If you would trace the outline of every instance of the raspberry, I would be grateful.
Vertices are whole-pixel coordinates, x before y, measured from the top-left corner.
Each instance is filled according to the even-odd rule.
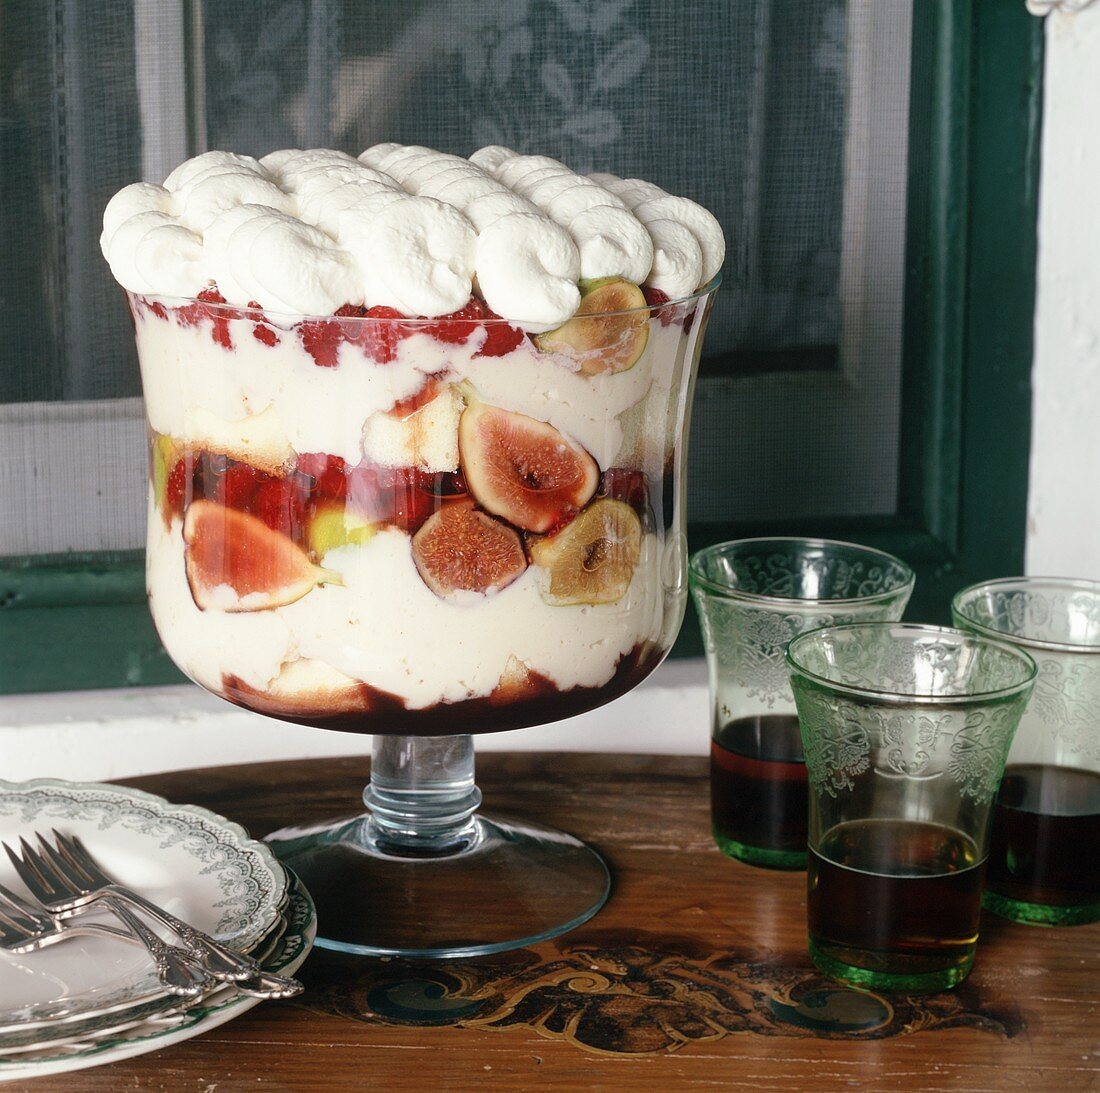
[[[357,342],[362,345],[365,353],[377,363],[388,363],[395,359],[399,342],[411,334],[412,330],[402,323],[390,321],[359,323]],[[370,319],[387,320],[397,320],[405,318],[400,312],[393,308],[385,306],[373,306],[366,311],[366,317]]]
[[[499,357],[511,352],[524,342],[526,335],[524,331],[504,322],[476,296],[472,296],[464,307],[426,326],[425,330],[438,340],[451,344],[464,344],[476,329],[483,327],[486,331],[486,338],[483,344],[473,355],[477,357]]]
[[[165,488],[165,500],[169,513],[182,518],[185,500],[185,494],[188,481],[188,470],[185,459],[181,458],[175,464],[167,476]]]
[[[263,344],[272,347],[280,342],[278,336],[273,328],[263,322],[264,315],[262,305],[256,301],[250,301],[248,305],[249,311],[247,317],[253,321],[253,336]]]
[[[643,471],[621,468],[610,468],[603,473],[599,492],[603,496],[627,503],[640,514],[645,514],[648,503],[648,487],[647,478]]]
[[[312,481],[312,493],[321,500],[342,501],[347,495],[347,468],[343,459],[336,456],[321,454],[307,453],[299,456],[297,467],[299,474],[308,476]]]
[[[256,492],[252,507],[254,514],[269,527],[286,535],[293,539],[300,539],[305,520],[305,507],[302,492],[297,488],[298,484],[289,479],[269,479]]]
[[[521,329],[500,321],[486,324],[487,336],[485,342],[478,351],[474,353],[474,357],[500,357],[512,352],[527,340],[527,334]]]
[[[334,321],[318,320],[299,324],[299,334],[303,347],[313,358],[316,365],[320,367],[336,367],[338,363],[338,352],[340,343],[343,339],[343,334],[339,323]]]
[[[206,312],[212,320],[212,336],[215,343],[228,350],[233,350],[233,345],[229,329],[229,319],[235,316],[232,309],[218,307],[206,308]],[[227,302],[224,297],[215,286],[210,286],[198,292],[197,299],[207,304],[223,305]]]
[[[448,315],[442,316],[432,323],[425,326],[424,330],[440,341],[450,344],[461,344],[467,341],[471,334],[483,320],[487,309],[476,297],[472,298],[460,309]]]
[[[243,511],[247,510],[259,485],[261,478],[268,477],[246,463],[231,463],[218,481],[216,499],[227,507]]]
[[[158,319],[167,319],[167,310],[164,305],[156,301],[147,301],[149,309]]]
[[[670,300],[669,296],[661,290],[646,286],[642,290],[647,304],[654,310],[654,314],[662,326],[667,327],[677,317],[674,308],[666,307]]]

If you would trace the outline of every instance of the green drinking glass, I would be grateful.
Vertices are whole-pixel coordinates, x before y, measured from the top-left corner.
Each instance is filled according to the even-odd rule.
[[[800,721],[809,780],[808,941],[811,958],[823,974],[859,987],[908,992],[933,992],[954,986],[968,975],[976,949],[992,806],[1012,738],[1033,686],[1036,669],[1031,657],[1013,646],[949,628],[888,623],[866,623],[827,628],[801,635],[790,643],[786,657]]]
[[[797,634],[822,626],[861,620],[896,620],[901,617],[914,585],[914,573],[904,562],[878,550],[841,542],[801,538],[754,538],[722,543],[697,552],[690,561],[689,582],[702,624],[709,671],[712,712],[711,777],[712,832],[717,846],[728,856],[765,868],[805,869],[807,837],[806,773],[796,711],[784,660],[786,645]]]
[[[1034,693],[1016,734],[994,811],[984,906],[1002,916],[1034,925],[1076,925],[1100,920],[1100,756],[1100,583],[1058,578],[1010,578],[977,584],[957,593],[952,605],[955,624],[979,634],[992,636],[1026,650],[1039,665]]]

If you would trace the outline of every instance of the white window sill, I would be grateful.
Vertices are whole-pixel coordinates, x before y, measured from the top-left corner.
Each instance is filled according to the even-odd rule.
[[[312,729],[269,719],[234,707],[191,685],[169,687],[21,695],[0,698],[0,777],[16,780],[47,776],[83,780],[122,778],[163,771],[248,762],[329,756],[370,755],[370,736]],[[703,755],[709,746],[709,719],[705,662],[701,659],[668,661],[634,691],[603,708],[555,724],[483,736],[477,741],[479,750],[582,751]]]

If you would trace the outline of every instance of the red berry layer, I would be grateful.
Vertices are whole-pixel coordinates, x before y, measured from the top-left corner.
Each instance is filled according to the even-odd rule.
[[[341,345],[347,344],[358,348],[365,356],[379,364],[387,364],[396,358],[400,342],[416,333],[425,333],[443,344],[464,345],[481,330],[486,334],[473,357],[499,357],[510,353],[529,340],[526,332],[503,321],[477,297],[471,297],[464,307],[451,314],[432,319],[423,318],[411,319],[392,307],[377,306],[369,308],[348,304],[341,306],[331,318],[302,320],[289,329],[318,367],[337,367]],[[180,326],[193,327],[208,323],[214,343],[227,350],[235,349],[230,324],[234,319],[251,321],[253,337],[266,346],[276,346],[288,332],[268,320],[261,306],[252,300],[246,308],[231,306],[214,285],[201,291],[195,301],[173,308],[156,301],[134,296],[135,311],[140,315],[150,314],[163,321],[173,317]]]

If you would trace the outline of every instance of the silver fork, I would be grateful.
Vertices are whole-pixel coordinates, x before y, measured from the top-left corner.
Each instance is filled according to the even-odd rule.
[[[173,945],[168,945],[141,920],[123,900],[107,894],[102,901],[146,947],[155,965],[159,979],[169,993],[185,997],[196,997],[210,989],[213,979],[192,953]],[[4,848],[16,871],[35,899],[50,913],[65,918],[69,912],[78,913],[73,905],[73,891],[63,878],[21,837],[22,857],[5,843]]]
[[[289,998],[302,992],[300,981],[264,971],[253,958],[236,952],[131,890],[119,884],[102,871],[78,836],[66,836],[52,829],[56,849],[39,833],[37,837],[41,853],[59,879],[70,886],[70,898],[58,901],[47,909],[63,914],[73,914],[99,900],[115,905],[119,900],[132,905],[169,928],[201,962],[203,968],[216,979],[232,983],[244,993],[264,998]]]
[[[75,934],[103,934],[140,944],[137,938],[126,931],[98,922],[72,922],[66,926],[55,916],[24,899],[4,886],[0,884],[0,950],[19,954],[31,952],[49,946]]]
[[[120,885],[103,872],[77,836],[65,836],[52,829],[56,850],[38,833],[37,838],[42,853],[54,868],[76,891],[72,899],[67,901],[60,911],[76,909],[96,900],[119,899],[142,911],[174,932],[188,949],[192,950],[211,974],[220,979],[234,981],[245,979],[260,973],[259,965],[252,958],[229,949],[204,932],[200,931],[131,890]]]

